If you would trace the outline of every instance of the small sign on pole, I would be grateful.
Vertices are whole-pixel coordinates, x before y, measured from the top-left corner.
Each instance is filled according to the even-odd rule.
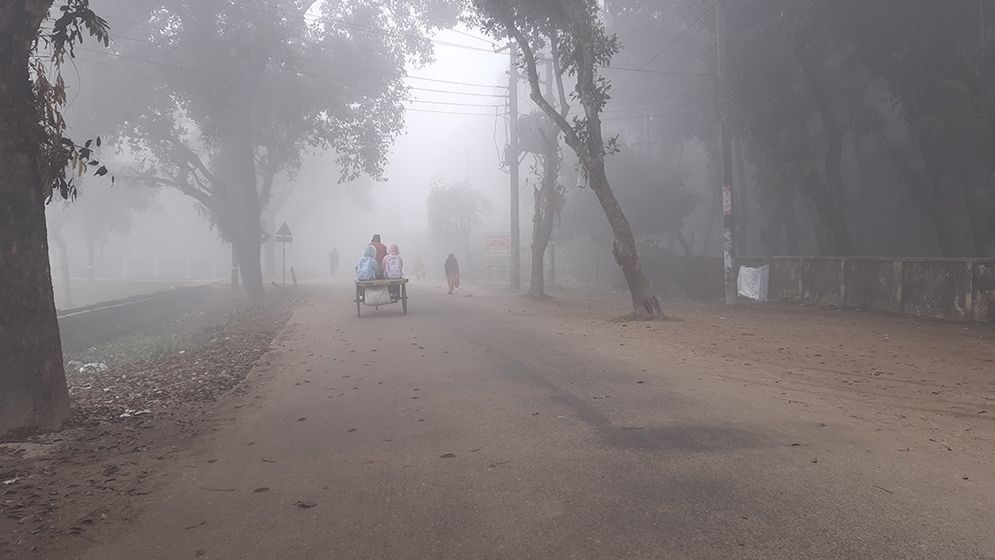
[[[275,241],[283,245],[283,273],[282,280],[283,286],[286,286],[286,245],[293,242],[293,234],[286,222],[283,222],[281,226],[276,233],[275,237]]]
[[[731,216],[733,212],[733,204],[732,187],[727,185],[722,187],[722,200],[723,216]]]

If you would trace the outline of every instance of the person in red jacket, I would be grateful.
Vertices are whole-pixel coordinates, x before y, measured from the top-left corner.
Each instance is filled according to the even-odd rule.
[[[386,257],[388,253],[387,247],[382,243],[380,234],[375,234],[372,238],[370,245],[373,246],[376,252],[375,258],[378,266],[383,262],[384,257]],[[382,273],[377,276],[381,279],[383,278]]]

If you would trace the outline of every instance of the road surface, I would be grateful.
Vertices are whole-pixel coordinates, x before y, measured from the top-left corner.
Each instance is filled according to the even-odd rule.
[[[706,360],[674,360],[672,349],[655,353],[647,335],[630,339],[605,332],[652,331],[653,326],[556,314],[557,305],[486,291],[449,296],[437,286],[411,286],[411,314],[402,317],[396,305],[357,320],[348,285],[322,288],[300,309],[246,382],[249,390],[220,407],[217,430],[165,464],[166,481],[142,499],[137,517],[99,536],[83,557],[96,560],[204,558],[225,559],[615,559],[832,558],[970,559],[995,558],[995,476],[986,450],[957,456],[918,444],[930,434],[843,415],[831,400],[800,408],[773,384],[748,383]]]

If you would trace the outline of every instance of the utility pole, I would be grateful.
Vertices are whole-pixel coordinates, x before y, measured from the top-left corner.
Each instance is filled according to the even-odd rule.
[[[556,265],[554,236],[552,232],[547,244],[547,252],[549,260],[549,272],[546,284],[551,288],[555,288],[556,278]],[[555,66],[551,54],[546,64],[547,70],[547,82],[545,85],[545,95],[548,100],[552,100],[554,96]],[[557,144],[557,149],[545,156],[549,157],[555,157],[559,159],[560,155]],[[552,200],[546,202],[550,203],[546,211],[556,212],[556,207]],[[559,133],[557,129],[553,128],[557,143],[558,143]],[[557,165],[558,171],[561,165]]]
[[[729,102],[726,98],[725,83],[726,59],[726,43],[725,0],[718,0],[716,7],[716,34],[717,72],[715,88],[719,125],[721,165],[723,228],[723,249],[725,300],[726,305],[735,305],[738,297],[733,190],[732,139],[728,124]]]
[[[237,252],[236,247],[234,241],[231,244],[231,285],[236,287],[239,283],[239,271],[237,257]]]
[[[520,264],[519,167],[518,108],[518,48],[517,44],[512,43],[509,49],[510,56],[509,77],[509,100],[510,136],[507,156],[510,169],[511,251],[511,289],[516,291],[520,289]]]

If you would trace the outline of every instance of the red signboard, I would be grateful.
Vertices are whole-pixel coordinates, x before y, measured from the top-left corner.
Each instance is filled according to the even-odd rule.
[[[485,247],[486,254],[493,256],[497,256],[510,255],[511,243],[511,238],[510,233],[493,233],[484,235]]]

